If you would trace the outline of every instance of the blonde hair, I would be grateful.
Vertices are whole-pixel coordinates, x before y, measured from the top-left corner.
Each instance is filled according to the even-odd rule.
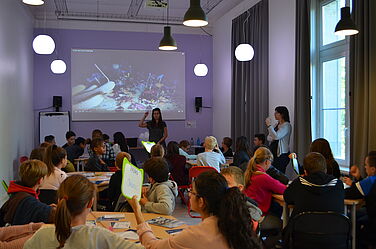
[[[207,136],[205,139],[205,148],[212,150],[218,145],[217,139],[213,136]]]
[[[46,176],[48,171],[45,163],[39,160],[28,160],[24,162],[20,165],[19,172],[19,176],[23,185],[30,188],[35,186],[40,179]]]
[[[245,185],[246,187],[250,185],[251,183],[251,178],[253,175],[262,174],[262,173],[257,171],[257,164],[260,164],[266,161],[267,160],[273,160],[273,156],[269,149],[268,149],[265,147],[260,147],[255,151],[254,155],[250,160],[248,163],[247,168],[245,172]]]
[[[131,162],[131,155],[129,153],[125,152],[119,152],[116,157],[115,164],[116,167],[120,169],[121,169],[123,164],[124,158],[127,158],[128,161]]]
[[[151,157],[164,157],[165,153],[165,151],[162,145],[158,144],[156,144],[152,146],[150,153]]]
[[[59,243],[59,248],[63,248],[66,241],[71,234],[71,224],[72,218],[82,213],[87,207],[89,202],[93,199],[95,195],[96,189],[95,185],[89,181],[86,177],[79,175],[72,175],[64,180],[60,186],[57,193],[59,201],[57,206],[55,218],[55,232],[57,239]]]

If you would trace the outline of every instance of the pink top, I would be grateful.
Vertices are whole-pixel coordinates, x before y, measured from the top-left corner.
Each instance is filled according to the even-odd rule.
[[[257,170],[263,172],[263,174],[259,174],[251,176],[251,184],[243,191],[247,196],[253,199],[258,203],[258,207],[262,210],[264,216],[268,213],[271,203],[272,199],[272,194],[283,194],[287,187],[267,174],[266,174],[264,169],[261,167],[257,167]]]
[[[218,218],[214,216],[210,216],[197,225],[185,227],[183,231],[179,233],[160,240],[155,237],[150,227],[146,222],[139,224],[137,228],[137,232],[140,237],[140,240],[143,246],[147,249],[195,249],[204,248],[208,249],[212,248],[219,249],[230,249],[227,242],[224,237],[219,231],[217,223]]]
[[[42,224],[40,223],[30,223],[30,224],[5,227],[1,227],[0,230],[0,249],[22,249],[24,244]]]

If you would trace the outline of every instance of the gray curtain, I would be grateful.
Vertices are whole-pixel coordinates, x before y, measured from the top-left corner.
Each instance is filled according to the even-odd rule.
[[[350,44],[350,89],[351,93],[350,104],[350,115],[351,119],[350,123],[351,155],[350,161],[353,164],[363,165],[364,159],[367,154],[370,150],[376,150],[376,0],[357,0],[353,2],[353,18],[359,30],[358,34],[351,37]]]
[[[234,139],[240,136],[245,136],[250,139],[257,133],[265,133],[266,130],[264,121],[268,114],[268,97],[269,93],[268,84],[268,48],[269,44],[268,39],[268,0],[263,0],[233,20],[232,25],[232,95],[231,134]],[[253,46],[255,53],[253,60],[249,62],[240,62],[236,60],[234,53],[237,46],[242,43],[248,43]]]
[[[295,63],[295,81],[294,126],[294,143],[295,151],[298,155],[299,158],[303,158],[309,151],[310,144],[312,139],[311,128],[311,109],[310,68],[310,23],[310,6],[311,8],[310,0],[296,0],[296,33],[295,42],[296,46]]]

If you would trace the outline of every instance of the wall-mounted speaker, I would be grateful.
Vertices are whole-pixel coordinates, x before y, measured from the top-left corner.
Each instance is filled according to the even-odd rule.
[[[202,97],[195,97],[195,106],[196,112],[199,112],[200,108],[202,108]]]
[[[62,107],[62,96],[53,96],[53,107],[54,107],[56,112],[59,112],[59,108]]]

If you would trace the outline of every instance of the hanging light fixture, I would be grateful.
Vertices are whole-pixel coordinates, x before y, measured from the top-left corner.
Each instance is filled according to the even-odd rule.
[[[33,6],[42,5],[44,4],[44,1],[42,0],[23,0],[22,2],[29,5],[35,5]]]
[[[335,34],[337,35],[348,36],[358,34],[359,32],[355,24],[351,18],[350,9],[350,7],[345,7],[341,8],[341,18],[337,24],[335,28]]]
[[[50,66],[51,70],[54,74],[61,74],[65,73],[66,69],[66,63],[62,60],[57,59],[53,61],[52,62]]]
[[[208,71],[208,66],[207,68],[206,64],[200,63],[195,65],[194,70],[195,75],[199,77],[203,77],[207,75]]]
[[[253,59],[254,55],[254,51],[253,47],[249,44],[245,43],[242,43],[238,45],[235,50],[235,56],[238,61],[249,61]],[[247,11],[248,15],[246,19],[243,24],[243,38],[245,42],[245,24],[248,20],[250,15],[249,11]]]
[[[160,42],[159,47],[160,50],[169,50],[169,51],[178,49],[177,48],[177,44],[176,42],[171,35],[171,28],[168,24],[169,20],[169,2],[167,2],[167,13],[166,26],[164,26],[164,35]]]
[[[55,49],[55,44],[54,40],[48,35],[44,34],[43,35],[39,35],[34,38],[32,45],[35,52],[35,53],[40,54],[52,54]]]
[[[189,9],[185,12],[183,24],[186,26],[193,27],[202,27],[207,25],[208,21],[205,13],[200,4],[200,0],[190,0],[190,5]]]

